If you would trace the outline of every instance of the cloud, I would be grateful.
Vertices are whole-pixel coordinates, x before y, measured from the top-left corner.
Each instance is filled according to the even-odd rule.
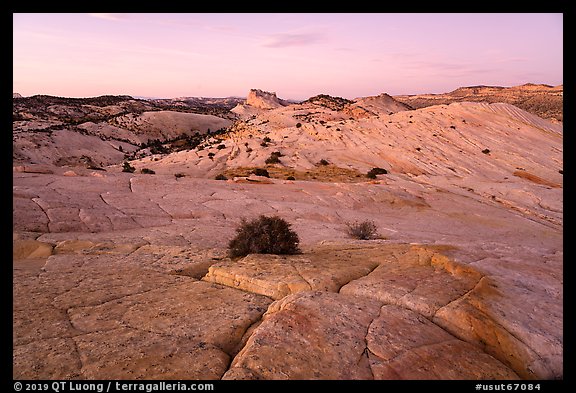
[[[489,61],[475,63],[467,61],[447,61],[435,59],[431,55],[432,59],[425,59],[425,55],[419,54],[403,53],[395,53],[387,58],[407,72],[412,72],[416,71],[421,74],[426,74],[431,76],[462,77],[481,74],[487,74],[495,72],[501,67]]]
[[[420,62],[415,62],[406,68],[419,69],[432,75],[442,75],[448,77],[466,77],[474,75],[492,73],[497,71],[497,68],[489,67],[483,64],[457,63],[431,62],[422,61]]]
[[[108,20],[113,21],[120,21],[125,20],[129,18],[128,14],[120,13],[89,13],[89,15],[96,18]]]
[[[304,46],[312,44],[321,41],[322,37],[319,33],[283,33],[281,34],[275,34],[271,36],[262,44],[264,47],[275,48],[281,48],[295,46]]]

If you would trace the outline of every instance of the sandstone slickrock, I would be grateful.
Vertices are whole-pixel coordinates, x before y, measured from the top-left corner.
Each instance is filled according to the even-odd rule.
[[[165,120],[172,132],[190,120],[208,120],[189,114],[156,113],[151,103],[125,96],[71,101],[45,97],[15,99],[13,190],[13,378],[18,379],[290,379],[563,379],[563,124],[549,122],[511,105],[463,102],[411,110],[384,95],[354,101],[322,95],[298,104],[281,103],[269,109],[249,107],[226,134],[208,137],[196,148],[130,161],[138,171],[124,174],[117,164],[95,169],[76,165],[76,161],[106,166],[105,157],[122,157],[137,150],[135,143]],[[227,258],[226,247],[240,221],[263,214],[275,214],[289,221],[301,240],[302,254],[291,256],[252,255],[235,261]],[[349,239],[346,223],[373,219],[382,238],[367,241]],[[213,181],[215,174],[266,166],[273,178],[257,179],[246,172],[229,181]],[[55,146],[40,146],[50,134],[60,146],[58,156],[72,154],[57,166],[43,163]],[[371,181],[364,174],[376,166],[389,172]],[[264,162],[276,150],[282,154],[279,165]],[[72,128],[61,116],[87,121]],[[99,138],[99,144],[86,145],[84,137]],[[139,173],[142,168],[154,169],[155,175]],[[318,171],[322,158],[331,164]]]
[[[426,318],[405,308],[392,305],[383,305],[378,316],[371,324],[366,339],[371,367],[375,379],[492,379],[503,380],[519,379],[513,371],[497,360],[471,344],[461,341],[431,322]]]
[[[72,338],[60,338],[59,337],[35,341],[25,344],[15,345],[13,351],[13,378],[24,380],[47,379],[62,380],[75,379],[79,376],[78,371],[82,366],[76,350],[76,345]]]
[[[215,379],[220,377],[227,368],[230,359],[235,353],[244,333],[264,312],[271,300],[263,297],[190,279],[186,279],[179,284],[166,288],[158,288],[91,307],[77,307],[69,311],[71,322],[86,334],[75,337],[81,354],[87,358],[83,360],[83,371],[88,378],[102,377],[110,370],[120,368],[114,375],[132,378],[144,378],[151,376],[161,379]],[[143,351],[127,354],[126,350]],[[144,359],[135,363],[132,357]]]
[[[224,375],[225,379],[372,379],[368,358],[365,352],[365,335],[370,323],[378,314],[380,303],[362,298],[352,298],[328,292],[308,291],[288,296],[275,302],[268,310],[261,324],[247,341],[246,345],[234,360],[229,371]]]
[[[272,302],[269,298],[168,273],[169,269],[150,268],[145,265],[151,254],[136,254],[120,247],[114,252],[100,252],[100,248],[76,242],[76,247],[57,248],[57,254],[48,257],[40,273],[19,269],[15,275],[17,282],[14,287],[14,378],[66,378],[99,379],[114,377],[125,379],[149,378],[160,379],[216,379],[223,374],[248,328],[258,320]],[[51,359],[62,362],[58,367],[52,361],[39,359]],[[89,253],[76,253],[87,249]]]
[[[518,379],[517,375],[499,361],[470,344],[459,340],[421,316],[406,309],[361,297],[326,292],[308,291],[287,296],[271,305],[259,325],[222,379]],[[278,351],[284,354],[278,358]]]
[[[368,273],[377,266],[377,262],[368,259],[354,264],[345,263],[345,258],[331,259],[320,259],[314,256],[284,256],[253,254],[236,261],[225,261],[212,265],[203,280],[209,281],[268,296],[277,300],[290,294],[302,291],[319,290],[337,292],[341,286]]]
[[[454,267],[447,258],[436,253],[432,250],[419,247],[412,247],[401,253],[393,254],[369,274],[342,287],[339,293],[358,295],[376,299],[391,304],[395,304],[416,311],[424,316],[429,318],[433,317],[438,309],[461,297],[472,289],[481,278],[481,274],[469,268],[461,267]]]
[[[298,291],[320,290],[347,293],[380,302],[389,302],[423,313],[452,334],[510,366],[524,378],[537,377],[555,378],[562,375],[561,238],[558,230],[465,194],[451,193],[449,202],[441,193],[429,193],[400,179],[381,184],[337,184],[300,182],[259,185],[140,175],[118,174],[89,183],[85,177],[15,173],[15,200],[53,212],[45,219],[64,223],[68,206],[93,205],[101,214],[93,214],[96,220],[108,221],[110,216],[123,217],[131,224],[108,233],[107,226],[81,226],[83,232],[60,232],[65,229],[51,224],[31,238],[15,235],[16,249],[30,250],[28,245],[47,244],[39,258],[15,260],[14,342],[17,347],[15,365],[32,354],[25,352],[33,343],[59,338],[66,341],[84,334],[81,328],[97,322],[101,329],[129,328],[122,315],[130,316],[132,324],[148,324],[148,329],[158,335],[179,315],[170,310],[168,319],[141,320],[144,310],[128,299],[140,297],[155,310],[166,308],[154,298],[175,299],[172,292],[159,291],[162,286],[182,291],[180,280],[211,279],[218,270],[231,291],[265,293],[276,298]],[[304,241],[304,254],[292,257],[253,256],[233,263],[225,258],[225,246],[241,216],[281,210]],[[380,231],[390,239],[352,243],[346,239],[345,222],[365,218],[375,219]],[[234,354],[249,338],[249,325],[259,318],[256,312],[238,327],[232,343],[218,342]],[[497,296],[467,304],[477,296],[474,289],[482,276],[499,287]],[[35,229],[34,218],[25,210],[15,210],[15,229],[26,230]],[[418,247],[397,244],[406,240],[436,242],[451,245]],[[103,197],[107,203],[84,193],[82,188]],[[535,293],[545,307],[533,308]],[[46,365],[38,376],[49,377],[46,373],[55,366]],[[86,375],[70,366],[69,375]],[[458,263],[442,255],[457,255]],[[514,238],[517,246],[501,240]],[[132,206],[153,206],[146,211]],[[87,218],[78,215],[78,223]],[[28,251],[16,255],[24,258]]]
[[[383,93],[377,96],[362,97],[355,100],[350,106],[344,109],[355,116],[364,117],[370,114],[381,113],[391,114],[400,111],[411,110],[412,108],[408,105],[396,100],[392,97],[385,93]],[[357,110],[363,110],[367,113],[362,114]]]
[[[229,357],[214,345],[171,336],[127,328],[121,328],[114,330],[85,334],[74,339],[80,355],[82,366],[82,376],[87,379],[128,379],[193,380],[218,379],[227,368]]]
[[[535,114],[543,118],[561,122],[563,118],[563,85],[553,86],[528,83],[523,85],[510,87],[494,86],[476,86],[462,87],[448,93],[438,94],[424,94],[401,96],[395,96],[394,98],[415,108],[419,108],[434,105],[465,101],[500,102],[511,103],[525,110]]]
[[[530,304],[534,304],[532,290],[501,280],[497,283],[484,277],[473,290],[465,296],[441,308],[435,315],[433,319],[437,324],[452,332],[458,337],[485,349],[487,353],[493,354],[511,367],[524,379],[554,379],[561,378],[563,345],[561,338],[550,336],[546,327],[561,322],[561,303],[546,301],[542,305],[531,307],[528,313],[519,312],[516,306],[512,304],[510,297],[515,297],[514,303],[524,301]],[[538,315],[547,315],[547,319],[536,322]],[[501,285],[507,285],[506,295],[499,289]]]

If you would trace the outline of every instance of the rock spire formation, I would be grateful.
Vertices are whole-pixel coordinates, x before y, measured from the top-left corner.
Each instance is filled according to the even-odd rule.
[[[256,89],[251,89],[247,95],[246,104],[252,106],[256,108],[265,109],[272,109],[284,106],[286,105],[278,98],[275,92],[267,92],[262,90]]]

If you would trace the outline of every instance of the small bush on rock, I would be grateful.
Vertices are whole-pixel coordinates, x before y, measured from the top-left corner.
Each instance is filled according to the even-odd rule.
[[[348,234],[352,237],[356,239],[363,240],[368,240],[378,238],[377,227],[373,221],[367,220],[362,222],[346,223],[348,230]]]
[[[383,174],[387,174],[388,173],[386,169],[376,167],[376,168],[371,169],[367,174],[366,176],[369,178],[376,179],[377,175]]]
[[[265,161],[266,164],[274,164],[281,163],[280,159],[278,158],[282,156],[282,155],[280,152],[276,151],[277,152],[272,152],[269,158],[268,157]]]
[[[122,172],[126,172],[131,173],[135,172],[135,167],[131,166],[126,160],[123,164],[123,167]]]
[[[266,216],[262,215],[257,218],[248,222],[243,219],[240,226],[236,230],[236,237],[229,242],[229,253],[230,257],[238,257],[245,256],[252,253],[267,254],[295,254],[300,252],[299,247],[299,238],[296,232],[290,229],[291,225],[285,220],[277,216]]]

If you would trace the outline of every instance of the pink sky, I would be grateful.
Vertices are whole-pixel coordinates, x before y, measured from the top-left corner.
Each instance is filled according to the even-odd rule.
[[[204,96],[208,97],[245,96],[251,87],[275,92],[282,98],[303,99],[321,93],[350,98],[388,93],[392,95],[447,92],[462,86],[479,85],[513,86],[528,83],[563,84],[563,14],[360,14],[305,14],[167,14],[56,14],[13,14],[13,91],[25,95],[44,94],[72,97],[84,97],[112,94],[155,97]]]

